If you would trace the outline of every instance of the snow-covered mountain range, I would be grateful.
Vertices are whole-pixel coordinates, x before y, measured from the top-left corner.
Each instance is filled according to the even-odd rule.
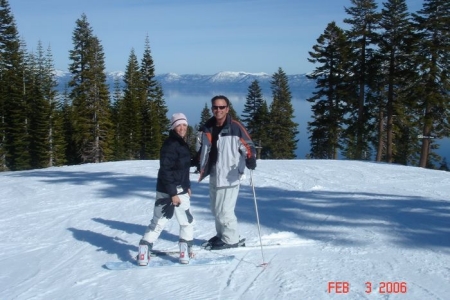
[[[173,73],[169,73],[156,75],[156,80],[161,83],[164,91],[173,90],[180,92],[204,94],[210,94],[218,92],[247,95],[249,85],[255,80],[258,80],[260,86],[264,94],[271,94],[270,83],[273,76],[265,73],[234,72],[228,71],[223,72],[219,72],[213,75],[187,74],[181,75]],[[305,73],[295,75],[287,75],[292,94],[295,97],[303,98],[310,97],[315,86],[315,82],[307,78]],[[57,77],[59,90],[62,91],[70,79],[71,74],[67,72],[58,70],[55,73]],[[121,71],[107,72],[107,82],[112,90],[114,86],[114,80],[119,79],[119,84],[123,84],[122,79],[125,73]]]

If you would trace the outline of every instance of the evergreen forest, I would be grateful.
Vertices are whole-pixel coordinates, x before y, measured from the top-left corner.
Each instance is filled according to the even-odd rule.
[[[345,30],[331,20],[311,48],[308,59],[314,69],[307,77],[316,83],[315,90],[310,98],[312,119],[307,128],[311,147],[308,159],[339,159],[366,160],[448,170],[446,160],[433,151],[439,146],[435,140],[450,137],[450,2],[446,0],[424,0],[421,9],[413,14],[409,11],[405,0],[386,0],[380,9],[375,0],[350,0],[350,6],[346,8]],[[96,36],[85,14],[75,21],[72,36],[72,47],[68,54],[71,78],[63,92],[58,92],[51,48],[45,48],[40,41],[33,51],[28,51],[26,43],[20,37],[8,0],[0,0],[0,171],[15,171],[77,164],[127,160],[158,160],[161,146],[169,131],[170,123],[162,86],[155,78],[155,63],[152,57],[149,37],[144,37],[144,54],[139,58],[131,48],[122,82],[115,81],[114,87],[107,86],[105,56],[100,38]],[[295,112],[291,103],[292,97],[286,72],[280,67],[271,77],[272,98],[267,102],[256,79],[248,88],[244,109],[240,117],[231,106],[230,115],[245,125],[257,147],[259,159],[296,159],[298,124],[294,122]],[[201,126],[188,128],[188,140],[194,155],[196,135]],[[201,124],[212,116],[206,103],[199,111]]]

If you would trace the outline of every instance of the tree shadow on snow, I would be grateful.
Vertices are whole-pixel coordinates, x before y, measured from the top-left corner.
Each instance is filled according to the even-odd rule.
[[[382,234],[389,238],[392,244],[407,248],[450,248],[450,202],[443,200],[431,200],[420,196],[357,192],[339,192],[315,190],[309,191],[279,189],[275,187],[256,187],[255,189],[261,226],[269,228],[276,232],[283,231],[292,232],[304,238],[341,245],[356,246],[369,244],[371,240],[370,236],[361,240],[361,234],[354,237],[349,233],[355,228],[366,228],[368,233]],[[143,176],[112,172],[77,172],[52,170],[44,172],[40,171],[20,172],[12,176],[42,177],[43,182],[54,183],[68,183],[83,186],[99,183],[98,189],[93,188],[102,198],[127,200],[133,197],[149,199],[144,193],[155,192],[156,176]],[[211,222],[211,233],[214,233],[214,221],[209,210],[209,185],[207,180],[198,183],[195,177],[191,179],[193,194],[191,200],[194,216],[199,220]],[[138,246],[123,245],[112,238],[99,234],[100,242],[93,237],[97,234],[89,231],[84,232],[72,228],[75,237],[83,236],[81,240],[87,241],[101,249],[115,253],[121,258],[127,255],[124,250]],[[252,187],[242,183],[236,208],[239,222],[255,224],[256,218]],[[112,220],[106,220],[99,217],[93,220],[116,229],[141,235],[146,230],[144,226]],[[178,238],[164,231],[161,237],[174,241]]]
[[[70,184],[82,186],[88,185],[92,186],[98,184],[98,188],[92,188],[92,190],[98,193],[98,197],[113,199],[128,199],[131,197],[138,197],[147,198],[142,193],[154,192],[156,185],[156,174],[152,176],[131,175],[118,172],[91,172],[69,171],[57,170],[53,171],[42,170],[32,171],[15,173],[10,176],[31,177],[42,177],[42,182],[50,184]]]
[[[366,244],[370,242],[370,236],[363,240],[355,240],[348,232],[355,228],[367,228],[368,232],[375,231],[390,237],[391,243],[404,247],[430,248],[428,247],[450,248],[450,203],[443,200],[432,200],[421,197],[359,192],[334,192],[317,190],[313,191],[291,191],[283,190],[273,187],[255,187],[258,209],[261,225],[281,231],[291,231],[304,238],[344,245],[351,245]],[[242,185],[240,192],[236,212],[240,222],[256,223],[256,215],[252,187]],[[339,233],[340,228],[345,229],[345,233]]]
[[[112,229],[118,230],[130,234],[137,234],[141,237],[143,235],[147,227],[147,226],[120,221],[114,220],[108,220],[101,218],[94,218],[91,220],[105,225]],[[164,240],[170,241],[176,243],[179,241],[179,236],[172,234],[166,230],[163,230],[159,238],[159,239]],[[136,252],[137,250],[137,244],[136,246]]]
[[[137,245],[131,245],[125,241],[117,237],[106,236],[106,235],[88,230],[84,230],[73,228],[67,228],[72,233],[74,238],[80,241],[88,243],[97,248],[96,251],[102,251],[107,253],[116,255],[120,261],[128,261],[134,263],[136,262],[134,255],[137,253],[138,247]],[[99,219],[97,221],[101,221],[105,224],[110,224],[114,228],[126,231],[127,229],[140,227],[137,225],[124,223],[115,221],[103,220]],[[173,238],[173,235],[166,233],[161,234],[161,238]],[[172,261],[176,260],[172,257],[168,256],[161,256],[161,259],[166,259]],[[140,226],[144,231],[146,226]],[[178,241],[178,237],[176,237],[176,241]]]

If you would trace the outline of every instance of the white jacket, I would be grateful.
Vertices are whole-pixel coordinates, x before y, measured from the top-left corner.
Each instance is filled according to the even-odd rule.
[[[218,155],[216,164],[217,182],[217,187],[225,187],[238,185],[241,176],[244,172],[247,158],[256,157],[256,149],[247,131],[241,123],[233,119],[228,115],[223,128],[219,134],[217,142]],[[215,117],[213,117],[207,121],[203,127],[203,131],[201,139],[200,158],[200,173],[199,182],[210,174],[209,153],[211,149],[212,137],[212,129],[216,122]]]

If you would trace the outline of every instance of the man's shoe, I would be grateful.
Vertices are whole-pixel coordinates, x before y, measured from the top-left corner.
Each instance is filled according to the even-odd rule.
[[[216,243],[212,244],[211,250],[220,250],[232,248],[236,248],[238,247],[238,243],[232,244],[228,244],[219,239]]]
[[[212,247],[212,245],[221,240],[220,239],[218,236],[215,236],[211,238],[207,241],[201,244],[201,246],[208,249]]]
[[[215,236],[211,238],[208,240],[208,243],[212,245],[217,243],[217,242],[221,241],[219,237],[217,236]]]

